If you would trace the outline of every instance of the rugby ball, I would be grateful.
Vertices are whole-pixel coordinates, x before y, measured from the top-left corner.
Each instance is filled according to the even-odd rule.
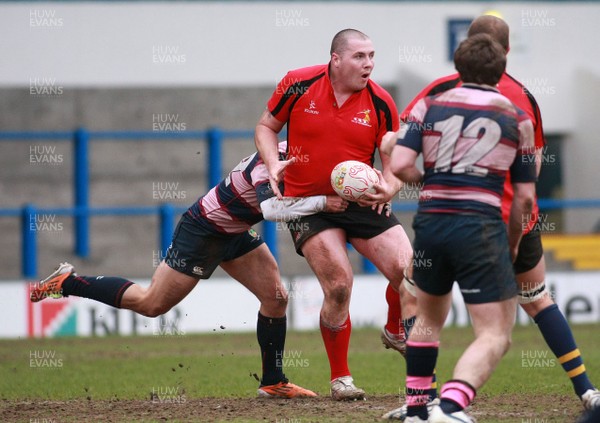
[[[349,201],[357,201],[366,193],[375,193],[373,186],[379,182],[379,178],[376,172],[368,165],[358,161],[351,160],[341,162],[334,167],[331,173],[331,184],[335,192],[341,197]]]

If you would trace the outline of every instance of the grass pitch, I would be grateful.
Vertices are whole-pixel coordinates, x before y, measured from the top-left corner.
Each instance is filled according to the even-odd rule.
[[[398,353],[384,349],[380,342],[378,329],[354,329],[351,341],[349,362],[356,384],[367,391],[368,401],[353,403],[335,403],[327,397],[329,389],[329,368],[319,332],[292,332],[288,334],[283,360],[287,377],[293,382],[318,392],[323,397],[318,400],[255,400],[261,369],[258,345],[254,333],[230,333],[226,330],[204,335],[6,340],[0,341],[0,421],[81,421],[84,415],[87,421],[236,421],[308,422],[375,421],[386,411],[403,403],[405,363]],[[534,325],[516,328],[513,335],[513,346],[485,387],[479,391],[472,413],[484,422],[573,422],[582,410],[566,376]],[[437,370],[439,382],[450,378],[453,365],[471,339],[471,328],[446,328],[443,333]],[[578,325],[573,328],[589,374],[594,382],[600,384],[600,325]]]

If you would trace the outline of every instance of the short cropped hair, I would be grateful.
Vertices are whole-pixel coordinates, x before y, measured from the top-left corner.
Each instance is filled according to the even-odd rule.
[[[474,20],[471,24],[468,30],[468,37],[483,33],[489,35],[503,47],[506,53],[509,49],[509,26],[505,21],[497,17],[489,15],[482,15]]]
[[[457,70],[463,83],[469,83],[485,84],[493,86],[497,84],[505,70],[506,66],[506,56],[505,51],[500,44],[487,34],[477,34],[466,39],[460,44],[454,54],[454,63]]]
[[[334,53],[340,54],[346,48],[348,40],[352,37],[360,38],[364,40],[368,40],[370,38],[362,32],[355,29],[345,29],[340,31],[336,34],[332,40],[330,51],[330,56]]]

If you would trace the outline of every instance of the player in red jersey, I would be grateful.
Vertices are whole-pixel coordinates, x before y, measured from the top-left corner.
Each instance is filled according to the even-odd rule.
[[[345,210],[347,202],[336,196],[317,196],[298,199],[287,198],[280,200],[273,196],[266,167],[258,155],[254,153],[240,162],[227,177],[191,206],[183,215],[175,231],[165,258],[156,269],[149,288],[145,288],[124,278],[109,276],[78,276],[73,266],[64,262],[49,276],[31,288],[30,298],[33,303],[49,297],[56,298],[72,295],[93,299],[113,307],[131,310],[148,317],[155,317],[164,314],[185,298],[201,279],[208,279],[218,265],[254,294],[261,302],[257,323],[257,336],[261,351],[263,374],[258,391],[260,397],[288,398],[317,396],[313,392],[289,382],[283,373],[282,360],[286,334],[287,293],[281,282],[277,263],[262,239],[251,227],[265,218],[283,221],[324,210],[334,214]],[[278,148],[283,156],[287,145],[282,142]]]
[[[286,196],[305,196],[335,193],[330,184],[330,172],[337,163],[347,160],[356,160],[371,165],[384,134],[397,131],[399,125],[396,107],[390,95],[370,79],[374,64],[374,51],[372,41],[360,31],[349,29],[338,32],[332,41],[330,63],[290,71],[278,85],[256,127],[255,141],[261,155],[264,159],[274,187],[281,178],[284,182]],[[388,156],[381,156],[383,169],[376,194],[370,195],[359,203],[350,203],[346,212],[336,215],[321,213],[301,218],[299,224],[291,231],[297,252],[305,257],[320,282],[325,297],[320,314],[320,326],[331,369],[331,393],[334,400],[347,400],[364,398],[364,391],[354,385],[347,359],[351,327],[349,305],[353,280],[352,268],[347,253],[346,242],[350,242],[358,252],[373,262],[395,288],[400,288],[403,272],[412,256],[412,249],[404,230],[386,205],[400,188],[401,182],[390,173]],[[296,161],[287,167],[283,176],[282,169],[287,163],[277,161],[277,135],[287,123],[288,155]],[[398,300],[392,307],[400,308]]]
[[[536,200],[532,212],[523,222],[523,234],[518,253],[513,265],[519,290],[518,300],[520,305],[536,323],[546,342],[560,362],[571,381],[577,396],[581,399],[586,409],[600,407],[600,394],[588,378],[581,356],[568,323],[552,299],[545,285],[545,265],[540,230],[536,224],[539,216],[539,209]],[[535,98],[522,84],[505,71],[497,85],[500,92],[528,115],[533,124],[537,175],[541,168],[541,156],[545,143],[541,114]],[[468,32],[469,36],[481,33],[490,34],[509,53],[509,28],[505,21],[494,16],[484,15],[473,21]],[[400,116],[401,121],[406,121],[414,105],[422,98],[438,94],[461,85],[460,76],[456,73],[435,80],[421,91],[404,110]],[[507,176],[502,199],[502,214],[504,222],[508,222],[508,216],[513,199],[512,184]],[[395,419],[402,419],[406,412],[398,409]],[[431,392],[432,398],[436,392]]]

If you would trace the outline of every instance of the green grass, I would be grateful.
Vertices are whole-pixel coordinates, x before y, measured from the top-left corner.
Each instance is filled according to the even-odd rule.
[[[94,399],[147,399],[154,387],[181,387],[189,397],[254,397],[257,385],[253,374],[261,375],[257,342],[254,333],[238,334],[224,332],[216,334],[177,336],[36,339],[32,340],[0,340],[0,391],[2,399],[45,399],[60,400],[90,397]],[[479,393],[489,395],[532,392],[543,393],[570,394],[571,387],[560,366],[549,351],[534,326],[515,328],[513,346],[489,382]],[[349,361],[354,378],[370,394],[397,394],[403,385],[405,366],[399,355],[382,348],[377,329],[360,329],[353,332]],[[288,334],[286,347],[287,375],[291,380],[322,393],[327,393],[329,369],[320,334],[316,332],[293,332]],[[439,381],[448,380],[454,363],[471,338],[470,328],[448,328],[444,330],[438,366]],[[579,325],[573,327],[589,373],[600,380],[600,338],[598,325]],[[534,367],[523,366],[522,355],[531,352],[548,355]],[[35,357],[50,356],[55,360],[41,361]]]

